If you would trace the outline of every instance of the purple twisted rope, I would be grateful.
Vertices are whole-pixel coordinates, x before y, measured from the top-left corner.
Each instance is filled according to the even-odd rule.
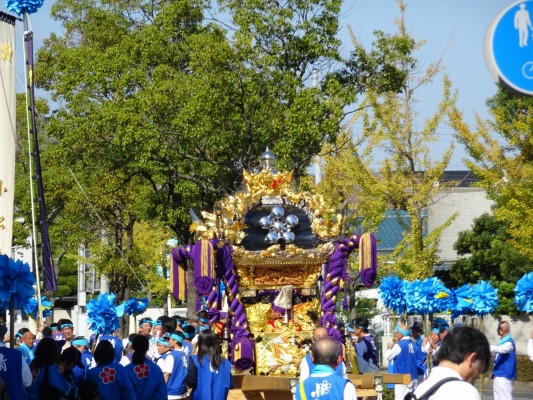
[[[322,310],[323,314],[321,320],[321,326],[325,327],[328,331],[329,336],[340,342],[343,340],[341,333],[337,329],[338,325],[335,313],[336,309],[336,302],[337,294],[340,288],[340,283],[341,279],[345,279],[347,275],[347,260],[352,251],[356,249],[358,244],[358,239],[355,235],[349,238],[346,238],[341,242],[336,243],[334,251],[330,258],[324,279],[325,284],[322,296]]]

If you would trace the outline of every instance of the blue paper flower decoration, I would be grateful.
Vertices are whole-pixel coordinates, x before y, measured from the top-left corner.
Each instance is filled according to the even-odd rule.
[[[92,299],[87,303],[88,316],[87,320],[90,324],[90,329],[91,329],[98,334],[111,334],[120,327],[117,313],[115,309],[115,295],[112,293],[101,293],[97,299]]]
[[[25,12],[29,14],[35,13],[43,4],[45,0],[6,0],[5,3],[8,10],[19,15]]]
[[[26,315],[30,316],[34,319],[37,319],[38,309],[38,301],[32,297],[24,307],[23,310]],[[41,300],[42,315],[45,318],[51,315],[53,307],[54,307],[53,303],[49,301],[44,295]]]
[[[35,292],[33,286],[35,283],[35,278],[28,265],[20,260],[14,260],[5,255],[0,255],[0,303],[4,308],[9,309],[11,296],[13,295],[14,303],[14,308],[22,308],[33,296]]]
[[[529,272],[531,273],[526,274],[518,281],[516,287],[515,285],[514,291],[517,292],[515,296],[514,301],[517,306],[519,310],[528,313],[533,313],[533,272]]]
[[[124,314],[128,315],[139,314],[143,313],[148,307],[148,298],[143,298],[139,299],[135,298],[131,298],[123,303],[116,307],[116,310],[118,317],[122,317]]]
[[[399,279],[397,276],[389,276],[382,278],[381,283],[378,287],[379,294],[381,299],[386,307],[398,313],[403,313],[406,309],[406,298],[405,289],[407,282]]]
[[[471,286],[471,297],[473,302],[471,307],[471,311],[478,315],[484,315],[493,312],[498,305],[499,301],[497,295],[497,289],[494,288],[489,281],[479,281],[478,284]]]
[[[471,288],[469,284],[466,284],[457,289],[453,288],[451,290],[451,296],[450,294],[452,304],[450,308],[451,312],[451,317],[454,319],[461,315],[465,314],[470,311],[473,303],[471,296]]]
[[[406,289],[407,307],[407,312],[417,314],[428,314],[433,313],[447,309],[449,291],[438,278],[432,277],[434,278],[428,278],[423,281],[417,280],[413,281]]]

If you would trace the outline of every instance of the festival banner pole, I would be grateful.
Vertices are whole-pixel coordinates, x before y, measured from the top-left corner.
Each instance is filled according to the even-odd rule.
[[[37,327],[42,320],[41,313],[41,296],[39,268],[39,260],[37,246],[38,241],[37,239],[36,216],[35,204],[34,171],[34,160],[32,156],[35,152],[32,140],[31,131],[33,130],[29,127],[34,124],[33,113],[29,110],[33,108],[28,103],[28,93],[26,93],[26,115],[28,134],[28,154],[29,174],[30,194],[32,221],[32,252],[34,269],[33,270],[35,275],[38,306]],[[32,38],[33,34],[29,29],[28,15],[24,11],[23,18],[24,40],[25,46],[26,76],[26,89],[28,89],[32,86],[33,76],[33,71],[28,68],[29,64],[28,46],[25,43]]]
[[[15,168],[16,140],[16,97],[15,52],[15,24],[16,18],[8,14],[0,12],[0,97],[0,196],[0,254],[11,255],[13,224],[14,202]]]

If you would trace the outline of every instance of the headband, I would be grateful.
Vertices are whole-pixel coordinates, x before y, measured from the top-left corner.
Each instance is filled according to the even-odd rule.
[[[209,319],[205,318],[199,318],[199,321],[205,324],[209,323]]]
[[[155,342],[160,343],[166,347],[170,347],[169,343],[165,339],[169,340],[167,339],[169,338],[162,337],[160,338]]]
[[[183,343],[183,337],[177,334],[174,333],[170,335],[170,339],[171,338],[181,344]]]
[[[210,330],[210,327],[206,326],[200,325],[199,328],[200,331],[209,330]]]
[[[63,330],[65,328],[69,328],[73,329],[74,325],[73,327],[73,324],[65,323],[67,324],[62,324],[60,329]]]
[[[23,333],[19,332],[17,332],[15,336],[15,338],[21,338],[23,337]]]
[[[84,339],[78,339],[71,342],[72,345],[75,346],[82,346],[89,347],[89,343],[88,340],[83,338]]]
[[[186,332],[182,332],[185,337],[185,338],[190,339],[191,339],[195,336],[196,332],[188,333]]]
[[[394,333],[398,332],[402,333],[403,336],[410,336],[410,331],[402,328],[398,325],[397,325],[394,330]]]
[[[346,328],[348,332],[354,333],[354,329],[352,327],[348,326]]]

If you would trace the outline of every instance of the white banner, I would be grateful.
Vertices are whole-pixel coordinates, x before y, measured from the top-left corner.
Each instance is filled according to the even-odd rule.
[[[0,12],[0,253],[11,256],[11,252],[13,225],[15,170],[16,105],[15,54],[15,19],[9,15]]]

